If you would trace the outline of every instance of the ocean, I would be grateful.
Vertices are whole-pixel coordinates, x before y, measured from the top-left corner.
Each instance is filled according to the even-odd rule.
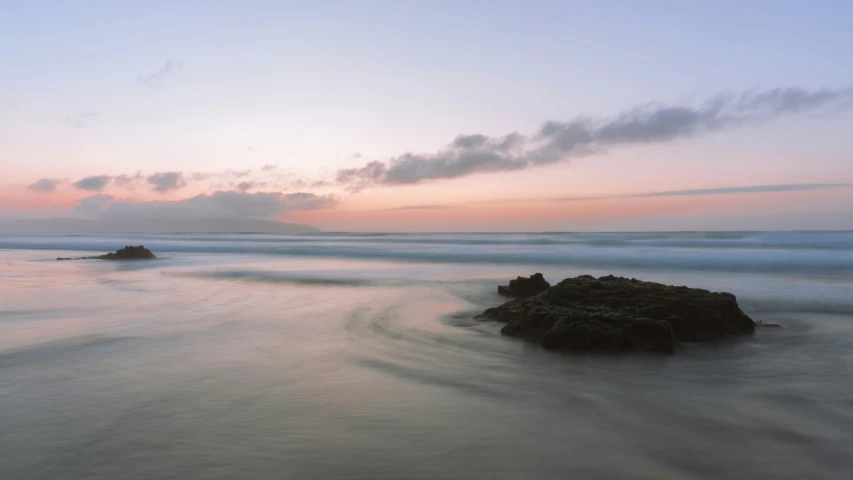
[[[687,232],[683,233],[396,234],[330,234],[276,235],[228,234],[0,236],[0,479],[17,479],[715,479],[853,479],[853,232]],[[517,276],[541,272],[552,282],[582,274],[621,276],[735,293],[743,310],[755,320],[783,325],[781,329],[759,328],[755,335],[708,345],[687,345],[672,355],[558,353],[499,333],[500,325],[474,320],[475,315],[502,302],[495,287]],[[59,262],[56,257],[92,255],[142,243],[160,257],[154,261],[120,262],[86,260]]]

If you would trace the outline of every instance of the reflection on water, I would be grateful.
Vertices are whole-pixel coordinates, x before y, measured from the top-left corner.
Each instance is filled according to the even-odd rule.
[[[847,274],[853,236],[770,234],[607,236],[323,236],[309,237],[237,236],[160,236],[144,239],[164,259],[131,264],[49,261],[72,250],[108,250],[134,241],[96,237],[1,238],[0,265],[0,478],[332,478],[397,479],[474,478],[614,478],[660,479],[853,478],[853,379],[853,279]],[[493,289],[500,280],[541,270],[552,280],[583,273],[620,275],[732,291],[755,319],[784,324],[785,329],[760,329],[755,337],[717,345],[687,347],[674,356],[560,355],[499,334],[497,325],[472,321],[472,315],[500,301]],[[496,261],[453,260],[471,249]],[[840,269],[804,268],[809,258],[828,266],[836,258]],[[690,261],[697,258],[723,259],[711,269]],[[758,268],[727,268],[738,260]],[[612,258],[641,259],[633,261],[618,267]],[[285,250],[295,243],[302,250],[291,256]],[[658,269],[646,258],[666,258]]]

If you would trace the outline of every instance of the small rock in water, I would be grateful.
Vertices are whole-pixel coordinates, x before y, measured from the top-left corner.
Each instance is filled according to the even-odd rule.
[[[535,295],[544,291],[550,288],[550,283],[546,281],[541,273],[536,273],[527,278],[519,276],[514,280],[510,280],[508,286],[498,286],[498,293],[501,295],[515,297],[527,297]]]
[[[156,257],[152,252],[141,245],[137,246],[127,246],[112,253],[109,253],[92,258],[95,258],[109,260],[125,260],[148,259],[155,259]]]
[[[157,257],[149,250],[140,244],[139,246],[127,246],[116,251],[102,255],[96,256],[79,257],[75,258],[67,257],[57,257],[57,261],[91,259],[116,260],[137,260],[156,259]]]
[[[739,308],[735,296],[729,293],[716,293],[705,290],[609,276],[597,278],[587,275],[566,279],[553,286],[549,285],[539,273],[527,279],[520,277],[501,291],[520,297],[485,311],[479,318],[495,320],[506,324],[500,332],[505,335],[520,337],[538,341],[546,348],[578,350],[628,350],[673,353],[679,342],[699,342],[716,341],[726,336],[753,332],[757,324]],[[537,287],[529,287],[531,280]]]

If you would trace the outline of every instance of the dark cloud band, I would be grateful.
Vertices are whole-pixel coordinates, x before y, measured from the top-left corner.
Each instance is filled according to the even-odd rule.
[[[431,180],[456,178],[478,173],[518,170],[561,161],[569,158],[598,154],[620,145],[666,142],[741,126],[769,121],[782,116],[833,107],[846,109],[853,106],[853,88],[810,90],[798,88],[781,88],[769,90],[717,95],[696,106],[667,106],[653,103],[634,108],[614,117],[601,120],[579,117],[569,121],[547,121],[534,135],[526,137],[514,132],[499,138],[478,134],[457,136],[444,150],[428,155],[407,153],[386,161],[372,161],[360,167],[339,170],[336,175],[337,184],[354,191],[373,185],[413,184]]]

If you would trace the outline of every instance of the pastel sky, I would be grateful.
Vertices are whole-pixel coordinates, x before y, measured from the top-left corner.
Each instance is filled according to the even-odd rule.
[[[3,218],[153,216],[263,217],[310,224],[326,230],[368,231],[699,230],[722,229],[853,229],[853,2],[847,1],[340,1],[0,1],[0,214]]]

